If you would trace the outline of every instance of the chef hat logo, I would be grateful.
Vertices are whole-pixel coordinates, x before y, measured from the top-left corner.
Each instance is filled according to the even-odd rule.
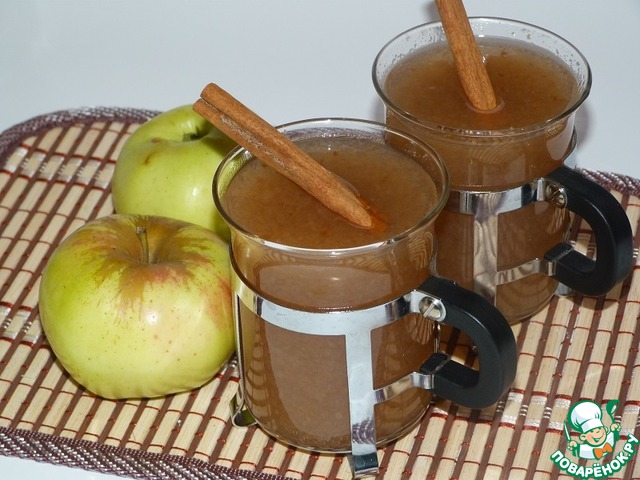
[[[602,422],[602,411],[599,405],[592,401],[585,400],[574,404],[569,413],[569,421],[573,429],[584,434],[596,428],[602,428],[605,426]]]

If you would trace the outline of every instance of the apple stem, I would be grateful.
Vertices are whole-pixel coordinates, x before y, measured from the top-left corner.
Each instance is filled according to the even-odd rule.
[[[136,234],[140,241],[142,249],[142,260],[146,263],[150,263],[149,250],[148,242],[147,231],[146,227],[140,226],[136,228]]]

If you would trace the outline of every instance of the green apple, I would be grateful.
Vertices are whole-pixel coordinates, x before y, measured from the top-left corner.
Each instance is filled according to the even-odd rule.
[[[231,356],[235,346],[231,295],[228,244],[213,232],[198,225],[164,217],[112,214],[89,222],[70,234],[55,250],[45,266],[39,289],[39,313],[46,338],[60,363],[77,382],[93,393],[110,399],[154,397],[188,390],[201,386],[213,377]]]
[[[116,213],[166,216],[194,223],[212,230],[225,239],[229,238],[228,227],[216,209],[212,194],[212,182],[217,167],[226,154],[237,144],[194,111],[191,105],[185,105],[162,113],[141,125],[125,142],[116,163],[112,181],[112,197]]]

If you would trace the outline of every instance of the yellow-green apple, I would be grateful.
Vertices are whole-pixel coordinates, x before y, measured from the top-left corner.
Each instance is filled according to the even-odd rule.
[[[164,217],[112,214],[89,222],[70,234],[54,251],[43,271],[39,292],[39,311],[46,338],[60,363],[78,383],[97,395],[111,399],[154,397],[196,388],[210,380],[231,356],[235,348],[231,296],[228,245],[213,232],[198,225]]]
[[[112,183],[112,197],[116,213],[159,215],[191,222],[213,230],[226,240],[229,235],[228,228],[215,207],[212,195],[212,184],[215,171],[223,158],[236,144],[227,136],[194,111],[191,105],[184,105],[162,113],[150,119],[133,132],[124,144],[116,162]]]

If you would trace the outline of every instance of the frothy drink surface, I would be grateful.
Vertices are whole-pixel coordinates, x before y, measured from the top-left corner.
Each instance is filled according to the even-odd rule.
[[[458,77],[451,54],[446,43],[423,47],[409,54],[395,65],[388,74],[384,87],[389,98],[398,107],[421,121],[412,122],[388,108],[387,115],[388,124],[417,136],[433,147],[442,157],[449,171],[454,189],[502,190],[544,176],[560,165],[571,149],[573,129],[573,115],[554,122],[550,121],[561,115],[576,101],[579,89],[573,73],[563,62],[539,48],[522,42],[482,38],[480,45],[493,86],[500,103],[498,110],[490,113],[478,112],[470,106]],[[529,128],[534,125],[540,126],[532,132]]]
[[[225,208],[238,225],[261,238],[286,245],[311,248],[340,248],[364,245],[387,239],[412,227],[422,220],[435,205],[437,194],[433,181],[420,165],[400,152],[388,145],[364,139],[337,137],[330,140],[305,139],[297,144],[317,161],[346,181],[375,210],[380,213],[389,227],[383,231],[364,229],[352,225],[325,207],[295,184],[258,160],[252,160],[236,174],[224,197]]]
[[[560,61],[541,50],[518,41],[508,42],[484,39],[481,44],[481,50],[486,60],[485,64],[496,95],[501,105],[497,111],[492,113],[479,112],[470,106],[459,79],[448,44],[424,47],[409,55],[395,66],[387,79],[386,88],[394,102],[406,111],[433,124],[468,130],[492,130],[522,127],[546,121],[560,114],[571,104],[577,92],[577,84],[571,71]]]
[[[280,304],[307,311],[330,309],[346,310],[381,304],[407,293],[427,278],[433,249],[433,220],[413,230],[434,208],[442,195],[442,185],[437,190],[433,178],[415,161],[386,144],[365,139],[332,137],[296,142],[318,161],[350,183],[387,220],[388,228],[383,232],[354,227],[269,167],[253,159],[235,174],[223,198],[224,209],[237,225],[265,240],[305,248],[293,250],[265,245],[239,235],[232,238],[234,260],[245,278],[256,291]],[[242,304],[240,308],[241,354],[245,400],[253,415],[264,429],[281,440],[300,447],[323,451],[348,451],[351,447],[351,435],[345,339],[343,335],[310,335],[279,327],[266,321]],[[409,314],[393,322],[361,334],[371,336],[371,353],[349,358],[349,363],[359,368],[373,368],[373,388],[382,387],[418,369],[434,350],[431,324],[419,314]],[[430,399],[429,391],[414,388],[375,406],[376,440],[381,443],[391,440],[413,426],[423,414]],[[372,244],[376,247],[350,251],[345,256],[331,249]],[[383,245],[377,243],[409,229],[409,233]]]

